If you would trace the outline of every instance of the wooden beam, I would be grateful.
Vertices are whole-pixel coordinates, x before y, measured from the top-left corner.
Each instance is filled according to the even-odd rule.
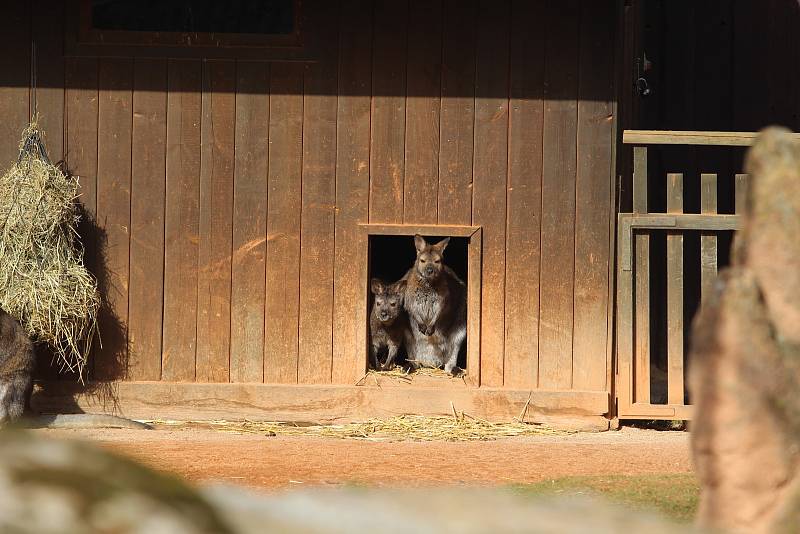
[[[608,409],[608,391],[512,390],[495,388],[385,387],[374,386],[229,384],[156,382],[118,382],[102,386],[90,384],[85,386],[72,382],[46,382],[36,389],[32,403],[35,410],[45,413],[62,412],[68,407],[75,412],[118,413],[136,419],[202,420],[207,419],[337,422],[410,414],[433,416],[451,415],[453,408],[479,418],[495,421],[510,421],[519,416],[528,403],[526,422],[536,422],[540,417],[605,415]]]
[[[718,238],[714,233],[708,232],[702,232],[701,237],[701,301],[705,303],[713,288],[714,281],[716,280],[718,267],[718,250],[717,246]],[[717,212],[717,174],[701,174],[701,213],[706,214],[713,214]]]
[[[412,236],[416,234],[428,236],[470,237],[481,228],[477,226],[415,225],[372,224],[358,224],[369,235]]]
[[[759,132],[731,132],[709,131],[680,131],[658,130],[623,130],[623,143],[638,145],[690,145],[723,146],[752,146]],[[791,135],[795,141],[800,141],[800,133],[795,133]]]
[[[650,236],[646,233],[640,233],[635,236],[635,259],[631,258],[635,265],[635,273],[633,279],[634,290],[633,305],[633,328],[634,356],[632,372],[634,373],[633,388],[631,401],[650,402],[650,273]],[[634,213],[645,214],[648,210],[648,204],[647,147],[634,147],[633,209]]]
[[[740,229],[741,219],[739,215],[718,214],[714,215],[702,214],[650,214],[646,215],[626,214],[618,214],[620,242],[620,254],[618,258],[621,269],[625,271],[631,271],[633,262],[632,253],[632,244],[633,238],[632,233],[634,229],[658,229],[716,231],[728,231]]]
[[[746,205],[746,199],[748,184],[748,174],[735,174],[735,213],[738,215],[743,215]]]
[[[670,232],[667,236],[667,343],[668,403],[673,404],[683,404],[684,398],[684,270],[683,264],[684,254],[684,235],[679,232]],[[683,213],[683,174],[667,174],[667,209],[669,213]]]

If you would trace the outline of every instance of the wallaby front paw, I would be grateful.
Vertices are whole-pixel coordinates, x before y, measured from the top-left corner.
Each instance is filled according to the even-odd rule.
[[[452,375],[454,377],[462,377],[466,375],[465,371],[459,367],[457,366],[453,366],[453,367],[449,369],[445,365],[445,372]]]

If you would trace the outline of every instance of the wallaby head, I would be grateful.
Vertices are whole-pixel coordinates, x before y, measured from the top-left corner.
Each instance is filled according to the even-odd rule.
[[[420,235],[415,235],[414,240],[417,253],[415,267],[417,274],[421,277],[431,281],[436,280],[443,270],[443,253],[449,241],[448,237],[435,244],[431,245]]]
[[[374,277],[370,284],[370,288],[375,297],[373,311],[377,319],[382,323],[388,325],[392,324],[401,312],[403,308],[403,298],[407,281],[403,279],[389,285]]]

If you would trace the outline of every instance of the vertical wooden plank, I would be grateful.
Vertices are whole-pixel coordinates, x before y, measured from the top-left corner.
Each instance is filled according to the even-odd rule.
[[[369,171],[372,22],[370,12],[371,3],[366,0],[342,0],[340,11],[339,72],[339,97],[337,106],[336,191],[333,340],[332,382],[342,384],[352,384],[362,376],[366,368],[366,346],[357,346],[358,330],[367,328],[354,319],[355,313],[365,295],[366,287],[361,287],[360,274],[354,265],[358,265],[360,235],[357,224],[368,221],[369,197]]]
[[[300,227],[301,193],[303,106],[303,73],[301,64],[277,63],[271,66],[269,148],[267,239],[265,338],[264,374],[265,382],[282,383],[293,383],[297,382],[298,360]]]
[[[379,0],[374,7],[374,30],[372,76],[372,88],[373,94],[371,120],[369,221],[373,223],[401,223],[403,219],[406,99],[406,77],[408,0]]]
[[[770,81],[768,84],[758,84],[764,92],[768,106],[768,116],[763,118],[768,124],[780,125],[795,130],[798,125],[798,79],[796,69],[786,68],[787,65],[797,65],[800,59],[798,55],[797,30],[800,19],[800,9],[796,2],[781,0],[769,0],[758,7],[767,14],[767,32],[761,35],[761,44],[768,49],[758,55],[758,60],[765,64]]]
[[[230,326],[230,297],[231,285],[234,149],[236,70],[234,61],[206,61],[203,65],[200,188],[200,237],[199,241],[196,380],[206,382],[229,382]]]
[[[166,183],[163,346],[162,361],[162,379],[169,381],[194,381],[196,370],[197,299],[199,226],[199,201],[201,98],[201,62],[196,60],[169,60],[168,68]]]
[[[481,369],[480,384],[499,388],[503,384],[504,324],[504,276],[505,272],[506,202],[508,142],[509,52],[510,6],[508,1],[495,2],[479,1],[477,17],[482,22],[478,25],[476,71],[475,132],[473,199],[473,224],[482,227],[483,252],[481,310]]]
[[[748,174],[735,174],[735,214],[739,215],[743,215],[746,209],[748,181]]]
[[[712,233],[701,233],[701,302],[705,303],[712,291],[714,282],[717,276],[718,262],[717,235]],[[701,176],[701,213],[706,214],[713,214],[717,212],[717,174],[702,173]]]
[[[79,229],[85,247],[84,260],[90,271],[95,272],[96,245],[99,237],[89,233],[90,229],[89,225],[95,221],[96,215],[97,150],[98,90],[98,61],[93,58],[67,58],[65,62],[65,82],[66,86],[65,103],[65,156],[67,167],[79,180],[79,200],[85,215]]]
[[[47,15],[32,16],[30,20],[31,34],[31,42],[25,43],[30,47],[35,42],[35,57],[34,88],[30,93],[33,112],[38,114],[39,127],[43,133],[49,158],[56,163],[64,158],[64,94],[63,17],[64,3],[58,0],[45,0],[36,8]],[[58,378],[59,370],[52,353],[49,347],[40,347],[37,365],[39,376],[46,380]]]
[[[60,0],[44,0],[36,5],[37,14],[31,17],[32,37],[35,44],[35,63],[36,67],[35,78],[36,85],[35,98],[40,120],[40,125],[45,134],[48,153],[52,161],[61,161],[64,156],[64,59],[63,55],[64,29],[64,2]]]
[[[650,244],[649,235],[645,233],[640,233],[634,236],[634,263],[635,267],[633,282],[635,294],[633,305],[635,306],[633,323],[635,352],[633,364],[634,382],[633,401],[650,403]],[[634,147],[633,212],[639,214],[648,212],[648,153],[646,147]]]
[[[440,126],[441,61],[442,53],[442,0],[411,0],[409,8],[407,87],[408,98],[406,106],[405,177],[404,183],[403,220],[405,224],[433,224],[437,223]]]
[[[127,351],[128,292],[129,286],[129,249],[132,125],[132,93],[133,61],[128,59],[101,59],[99,65],[98,144],[97,165],[97,220],[106,237],[102,253],[105,264],[103,272],[99,273],[104,300],[98,319],[98,326],[102,334],[102,352],[94,363],[94,378],[100,380],[116,379],[122,370],[119,366]]]
[[[683,288],[684,284],[683,265],[683,235],[679,233],[670,233],[667,237],[667,342],[668,356],[667,360],[668,396],[668,404],[683,404],[684,398],[684,323]],[[667,213],[683,213],[683,174],[669,173],[667,177]]]
[[[766,3],[757,3],[747,0],[733,0],[733,32],[734,36],[732,53],[734,58],[732,87],[733,95],[733,122],[736,128],[742,131],[757,131],[768,124],[770,119],[769,100],[769,92],[761,81],[770,78],[770,61],[764,60],[770,53],[767,44],[771,40],[765,37],[769,35],[768,30],[770,10]],[[781,90],[779,85],[775,90]]]
[[[580,2],[574,0],[560,4],[549,3],[546,48],[544,140],[542,195],[541,264],[539,341],[539,386],[548,389],[570,389],[572,380],[572,355],[575,252],[575,224],[577,107],[578,85],[578,34],[580,19]]]
[[[614,209],[612,189],[614,170],[611,164],[615,132],[613,126],[614,81],[608,74],[614,70],[614,34],[609,30],[615,26],[615,2],[608,0],[581,3],[580,73],[579,78],[576,194],[574,319],[572,387],[583,390],[603,390],[606,384],[607,368],[608,300],[610,280],[608,267],[612,261],[608,220]]]
[[[470,238],[468,253],[468,271],[472,275],[468,278],[467,285],[468,296],[467,305],[467,337],[466,341],[467,349],[467,382],[476,387],[480,386],[481,368],[480,348],[481,314],[481,280],[480,276],[482,256],[482,229],[477,229]]]
[[[321,37],[326,44],[324,57],[317,63],[306,66],[304,86],[303,135],[303,172],[301,238],[299,335],[298,383],[327,383],[331,382],[333,343],[333,324],[334,226],[337,117],[337,51],[338,28],[331,24]],[[337,20],[336,3],[321,2],[317,7],[325,20]]]
[[[537,387],[538,373],[539,263],[540,250],[541,196],[544,103],[542,96],[544,76],[545,3],[517,0],[512,4],[511,57],[511,95],[509,123],[509,169],[507,203],[507,223],[505,279],[505,342],[504,385],[508,387]]]
[[[78,192],[81,214],[78,231],[84,246],[84,263],[88,270],[97,276],[98,270],[98,253],[102,239],[96,223],[97,189],[97,166],[98,90],[98,61],[93,58],[70,58],[65,61],[65,122],[64,126],[65,144],[64,155],[67,169],[78,178],[79,188]],[[94,361],[100,350],[100,344],[95,342],[85,369],[85,377],[92,378]]]
[[[10,2],[3,5],[3,15],[0,19],[0,75],[0,145],[0,172],[4,172],[16,161],[20,137],[29,120],[30,48],[31,32],[31,4],[24,2]]]
[[[624,271],[618,261],[617,276],[618,291],[617,304],[617,334],[616,338],[617,360],[617,371],[614,386],[618,403],[618,415],[623,415],[624,411],[633,403],[634,382],[634,289],[633,270]],[[617,245],[617,259],[622,257],[623,239],[628,239],[632,236],[621,235]],[[648,385],[648,403],[649,401],[649,383]]]
[[[164,232],[167,84],[167,60],[137,59],[134,63],[133,126],[132,141],[130,276],[130,287],[128,324],[130,353],[128,365],[130,379],[135,380],[159,380],[161,376],[162,322],[163,316]]]
[[[233,225],[232,247],[230,381],[235,382],[263,382],[264,358],[266,227],[268,194],[267,179],[268,171],[269,85],[269,64],[239,61],[237,65],[237,75]]]
[[[476,0],[444,0],[443,11],[442,63],[439,157],[438,211],[438,224],[470,225],[471,212],[473,165],[475,66],[475,28]]]

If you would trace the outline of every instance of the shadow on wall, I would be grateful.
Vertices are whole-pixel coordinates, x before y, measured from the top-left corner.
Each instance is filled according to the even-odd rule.
[[[90,394],[105,411],[119,412],[117,398],[112,381],[126,378],[128,374],[128,352],[127,328],[109,305],[109,292],[115,290],[113,280],[116,275],[109,270],[106,262],[107,234],[83,204],[79,202],[77,211],[80,218],[78,229],[81,243],[85,246],[84,257],[85,266],[97,279],[101,300],[101,307],[98,314],[98,335],[93,342],[93,347],[87,362],[82,384],[76,372],[60,371],[49,347],[45,345],[37,345],[37,378],[41,381],[33,396],[32,407],[37,408],[37,396],[41,394],[57,400],[58,413],[78,413],[82,411],[73,398],[75,394]],[[63,169],[71,177],[69,170]],[[47,404],[54,404],[51,399]]]

